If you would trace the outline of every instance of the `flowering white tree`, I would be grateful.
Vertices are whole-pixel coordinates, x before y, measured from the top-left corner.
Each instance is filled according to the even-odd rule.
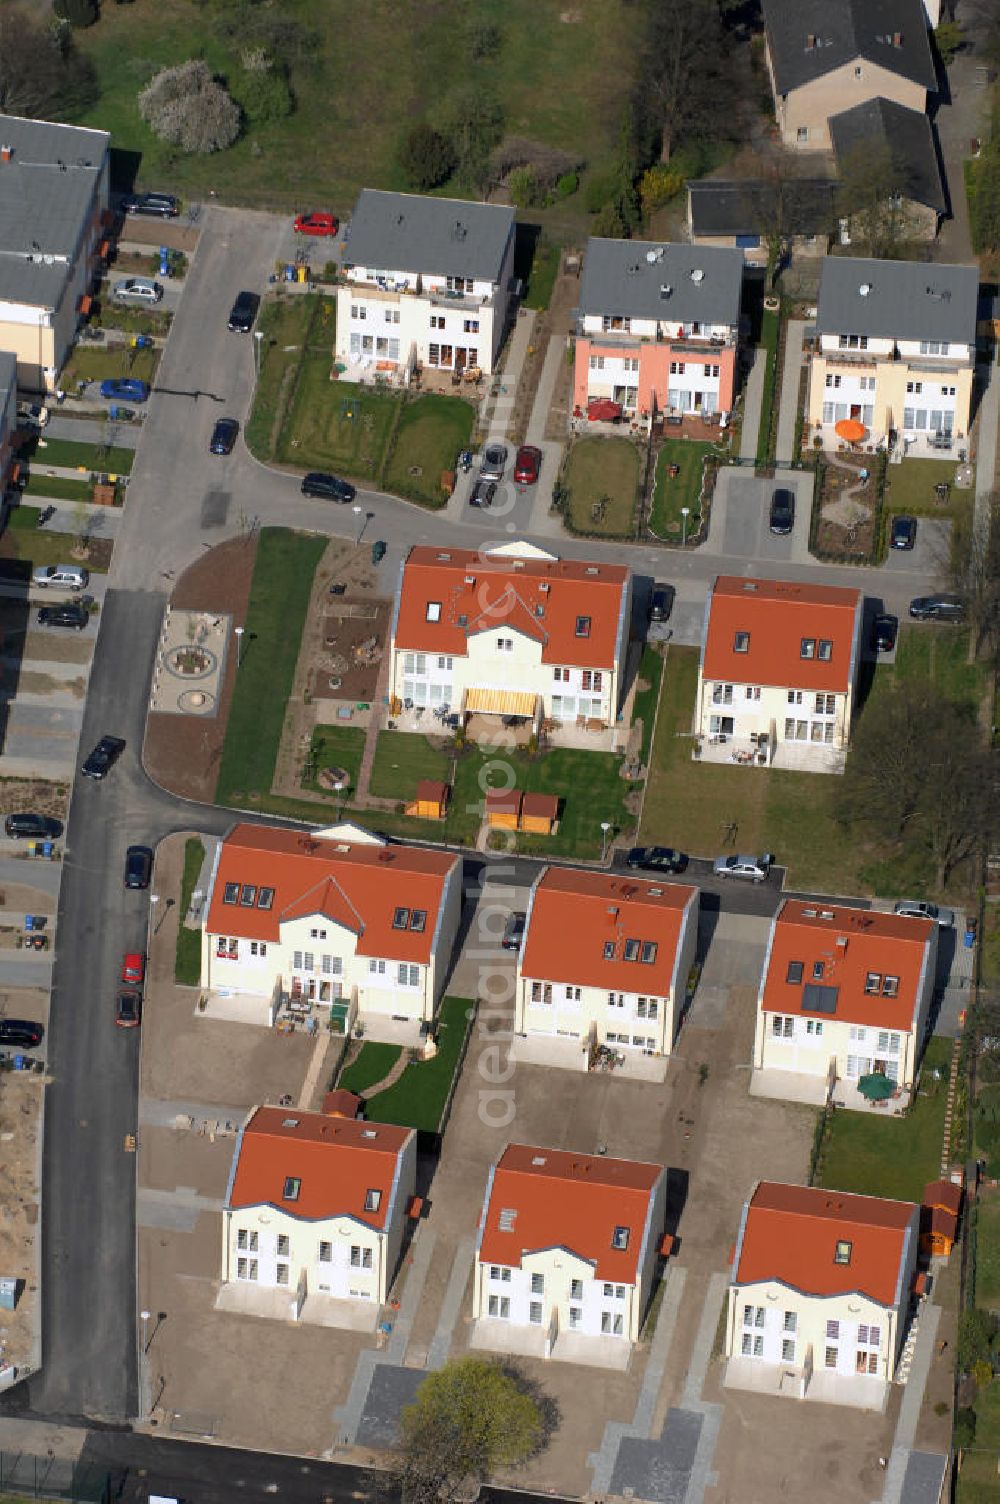
[[[157,136],[188,153],[208,153],[224,149],[232,144],[240,133],[241,110],[222,84],[217,81],[204,61],[194,60],[163,70],[138,94],[140,114]]]

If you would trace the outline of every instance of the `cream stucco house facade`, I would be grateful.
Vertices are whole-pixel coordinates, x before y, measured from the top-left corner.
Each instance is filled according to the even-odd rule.
[[[517,966],[513,1054],[520,1058],[586,1070],[597,1047],[604,1047],[628,1057],[670,1055],[676,1037],[696,949],[700,895],[698,888],[629,874],[611,874],[551,866],[544,869],[533,885],[527,907],[525,931]]]
[[[815,330],[818,346],[810,361],[806,438],[820,436],[826,448],[844,447],[836,432],[837,423],[851,418],[864,426],[864,448],[888,448],[894,456],[945,457],[968,451],[974,372],[979,274],[975,266],[882,261],[860,258],[828,257],[823,262]]]
[[[414,1040],[433,1017],[448,974],[461,911],[461,859],[444,851],[388,842],[354,825],[307,833],[241,823],[218,846],[211,870],[203,929],[201,986],[209,991],[247,999],[249,1017],[254,999],[305,1010],[329,1008],[331,1015],[375,1038],[387,1032],[394,1040],[407,1025]]]
[[[416,1173],[416,1131],[411,1129],[267,1106],[255,1108],[238,1137],[223,1212],[220,1308],[279,1319],[373,1328],[398,1268],[407,1219],[411,1215]]]
[[[743,1209],[732,1264],[725,1335],[726,1385],[768,1394],[883,1410],[906,1332],[919,1245],[919,1208],[914,1204],[760,1181]]]
[[[478,1234],[473,1285],[473,1345],[620,1368],[627,1364],[630,1347],[638,1338],[663,1244],[667,1181],[666,1171],[658,1165],[510,1144],[490,1173]]]
[[[0,294],[0,348],[16,355],[18,383],[32,391],[53,391],[101,271],[112,219],[109,207],[109,133],[2,114],[0,121]]]
[[[860,590],[719,575],[708,595],[697,691],[695,755],[706,761],[740,761],[819,772],[842,772],[853,713],[860,657],[863,599]]]
[[[446,708],[457,714],[516,715],[540,724],[544,719],[603,729],[614,728],[621,708],[631,612],[631,576],[624,566],[563,559],[520,541],[482,550],[416,546],[403,561],[390,632],[390,695],[396,712]],[[401,729],[424,731],[427,726],[404,717]]]
[[[514,214],[511,208],[481,203],[363,189],[347,230],[341,252],[342,281],[337,292],[336,353],[350,379],[408,382],[417,367],[457,373],[477,369],[488,375],[493,371],[507,326],[513,286]]]
[[[860,1108],[867,1105],[857,1086],[863,1076],[883,1075],[896,1087],[890,1105],[899,1112],[910,1103],[935,984],[938,927],[932,920],[824,903],[785,899],[772,922],[758,998],[751,1088],[755,1093]]]

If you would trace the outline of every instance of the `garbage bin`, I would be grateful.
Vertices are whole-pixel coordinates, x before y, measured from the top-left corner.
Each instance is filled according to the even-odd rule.
[[[159,249],[160,263],[160,275],[166,278],[169,274],[169,257],[170,255],[169,248],[161,246]]]
[[[308,278],[308,266],[303,264],[298,266],[297,271],[297,279],[299,283],[305,283]]]
[[[296,281],[296,269],[294,265],[286,264],[284,271],[284,281],[291,283]]]
[[[975,943],[976,935],[976,930],[971,927],[967,927],[964,933],[964,942],[965,948],[972,949]]]
[[[54,853],[54,845],[52,841],[44,841],[41,845],[41,852],[42,856],[51,859]]]

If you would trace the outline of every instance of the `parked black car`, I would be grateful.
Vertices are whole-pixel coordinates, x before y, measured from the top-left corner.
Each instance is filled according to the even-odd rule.
[[[687,855],[675,849],[658,846],[633,848],[628,852],[626,863],[629,868],[634,869],[667,872],[674,874],[682,873],[687,867],[689,859]]]
[[[772,534],[782,536],[790,534],[794,525],[795,505],[794,492],[780,487],[773,492],[770,505],[769,518],[769,529]]]
[[[127,848],[124,871],[124,884],[127,889],[144,890],[149,887],[153,862],[153,851],[146,846],[134,845]]]
[[[260,299],[258,295],[249,291],[241,291],[237,296],[229,316],[228,327],[230,331],[241,332],[251,332],[257,315]]]
[[[904,550],[912,550],[915,544],[917,528],[916,517],[899,515],[893,519],[890,537],[890,545],[893,549]]]
[[[669,584],[657,583],[654,587],[650,597],[649,614],[650,622],[664,622],[668,620],[672,611],[676,594],[675,586]]]
[[[965,615],[965,607],[960,597],[948,594],[936,594],[915,598],[909,604],[909,615],[916,620],[936,620],[957,622],[963,620]]]
[[[125,748],[126,743],[123,739],[112,736],[103,736],[85,760],[81,770],[82,776],[97,780],[104,779]]]
[[[471,506],[483,509],[489,509],[495,497],[497,489],[497,482],[487,481],[480,478],[476,483],[469,498],[469,502]]]
[[[127,195],[122,201],[121,206],[123,212],[148,216],[168,218],[176,217],[179,212],[179,201],[172,195],[156,192],[145,192]]]
[[[69,602],[58,605],[40,607],[37,614],[38,624],[80,630],[86,629],[90,616],[88,609],[81,602]]]
[[[0,1046],[7,1046],[29,1048],[38,1047],[44,1036],[44,1027],[37,1022],[4,1018],[0,1020]]]
[[[340,504],[347,504],[353,501],[356,495],[356,490],[354,486],[332,474],[320,472],[309,472],[303,478],[301,484],[301,495],[330,500]]]
[[[4,825],[6,836],[15,839],[57,839],[63,834],[63,823],[57,819],[34,812],[19,812],[7,816]]]
[[[239,430],[239,425],[236,419],[229,418],[220,418],[215,423],[210,442],[210,452],[214,455],[226,456],[232,453]]]
[[[895,646],[898,630],[898,619],[893,615],[886,613],[879,613],[874,619],[872,626],[871,641],[873,650],[877,652],[891,652]]]

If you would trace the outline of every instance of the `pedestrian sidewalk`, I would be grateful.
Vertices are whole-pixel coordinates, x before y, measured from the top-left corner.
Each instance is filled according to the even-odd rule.
[[[775,456],[777,465],[787,465],[800,457],[795,454],[795,435],[799,411],[799,396],[803,358],[803,342],[806,325],[804,320],[788,320],[785,327],[784,360],[780,391],[780,401]]]
[[[758,346],[755,351],[753,364],[747,379],[744,396],[740,449],[740,460],[751,461],[756,458],[766,371],[767,352],[763,346]]]
[[[527,430],[527,442],[542,450],[543,461],[533,503],[530,527],[532,533],[544,536],[560,536],[563,530],[559,518],[551,513],[552,492],[559,475],[565,445],[544,438],[554,392],[566,355],[569,342],[567,334],[557,334],[550,336]]]

